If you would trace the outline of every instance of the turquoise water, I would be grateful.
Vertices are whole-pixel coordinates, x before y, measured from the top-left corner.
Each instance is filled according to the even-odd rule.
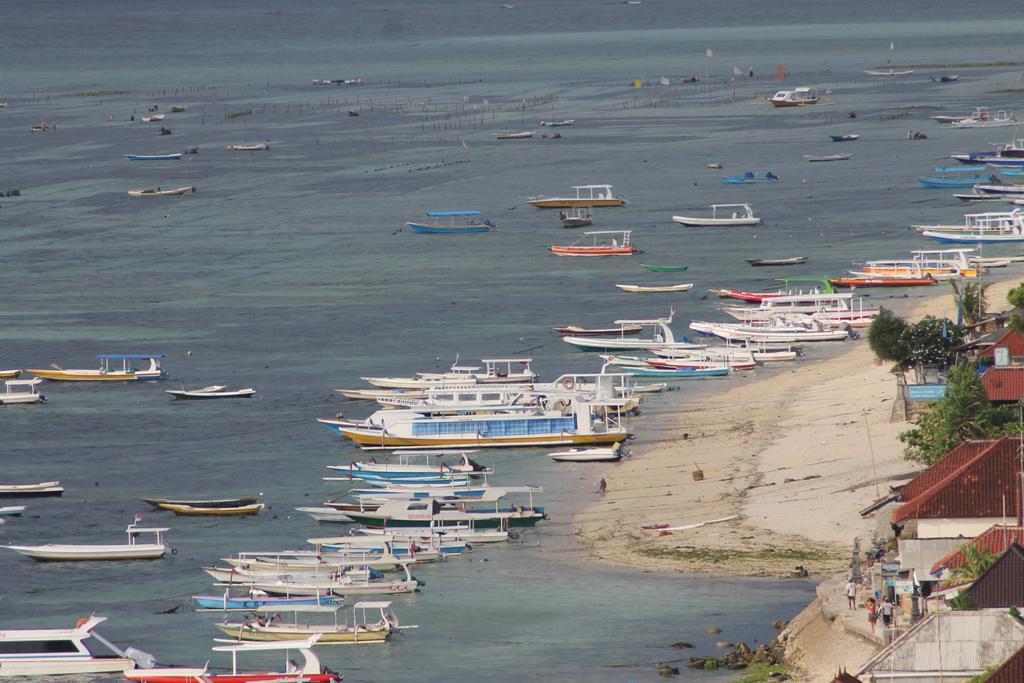
[[[348,462],[356,453],[313,422],[316,416],[363,415],[368,408],[340,401],[333,388],[358,386],[360,376],[410,373],[488,356],[532,355],[542,375],[598,370],[595,358],[571,352],[548,331],[559,323],[606,324],[612,319],[664,315],[674,304],[680,334],[690,319],[722,316],[702,291],[712,287],[764,288],[773,275],[840,273],[856,258],[893,256],[927,245],[905,227],[912,222],[959,220],[963,210],[945,191],[918,189],[914,180],[950,153],[983,148],[1009,131],[953,131],[928,122],[930,113],[1017,106],[1018,95],[989,93],[1018,84],[1012,68],[963,70],[959,84],[931,84],[926,69],[896,84],[868,80],[862,69],[887,63],[1013,60],[1021,27],[1009,3],[985,3],[985,17],[957,2],[932,3],[923,20],[913,8],[879,3],[736,3],[700,6],[645,0],[639,7],[616,3],[420,3],[37,3],[4,18],[0,124],[5,156],[0,189],[21,188],[22,197],[0,199],[0,367],[91,367],[96,352],[164,352],[172,381],[148,386],[45,386],[48,405],[0,411],[4,481],[62,480],[69,492],[60,500],[30,502],[30,515],[0,527],[0,543],[115,542],[136,511],[168,527],[177,554],[157,563],[70,566],[38,565],[7,551],[0,556],[0,621],[8,627],[63,626],[92,611],[112,617],[101,632],[174,664],[206,662],[216,617],[190,612],[187,596],[210,590],[200,567],[239,550],[287,548],[332,531],[291,510],[340,493],[320,480],[326,464]],[[809,583],[701,578],[593,566],[573,543],[569,517],[592,500],[601,469],[555,466],[539,451],[484,453],[504,483],[542,483],[552,520],[510,547],[490,548],[416,572],[428,585],[415,597],[395,599],[399,619],[421,627],[386,647],[323,649],[323,661],[353,681],[470,680],[655,681],[657,663],[688,655],[666,646],[685,639],[711,654],[715,640],[769,640],[773,619],[793,616],[812,596]],[[524,198],[605,181],[631,200],[626,209],[598,211],[595,229],[633,229],[642,257],[593,261],[554,258],[546,248],[579,236],[558,226],[556,213],[531,209]],[[140,496],[232,495],[263,491],[270,508],[258,518],[217,521],[169,517],[144,509]],[[489,235],[413,236],[397,229],[426,210],[479,208],[500,227]],[[676,227],[669,216],[732,201],[750,201],[766,223],[755,230],[717,232]],[[834,105],[806,111],[774,111],[753,98],[773,93],[776,63],[800,74],[785,84],[831,88]],[[639,457],[676,406],[742,377],[655,396],[648,416],[632,421]],[[622,294],[612,284],[668,282],[637,263],[686,263],[689,294],[645,297]],[[161,389],[216,383],[257,386],[252,401],[173,404]],[[578,120],[559,140],[494,141],[494,131],[533,129],[542,117]],[[808,165],[800,155],[836,153],[829,133],[861,132],[849,162]],[[771,187],[727,187],[720,175],[772,169],[784,179]],[[703,74],[707,47],[713,84],[629,87],[631,80]],[[810,256],[808,265],[779,272],[747,268],[744,257]],[[172,137],[136,120],[154,103],[189,105],[165,121]],[[127,189],[195,185],[199,191],[181,198],[131,199]],[[180,151],[190,146],[200,151],[180,162],[127,162],[121,154]],[[229,154],[225,144],[271,141],[269,154]],[[311,78],[360,78],[360,87],[314,88]],[[905,306],[904,294],[874,293],[884,305]],[[28,133],[40,119],[58,123],[53,134]],[[756,77],[725,83],[734,65]],[[926,130],[928,141],[907,142],[908,128]],[[684,671],[681,680],[716,680],[710,673]]]

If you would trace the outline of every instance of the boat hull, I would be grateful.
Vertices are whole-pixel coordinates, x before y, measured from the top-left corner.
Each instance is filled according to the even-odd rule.
[[[335,631],[331,626],[320,629],[313,627],[301,631],[283,626],[248,627],[238,624],[216,624],[217,628],[233,638],[243,641],[268,641],[273,642],[285,640],[305,640],[316,633],[321,635],[316,645],[355,644],[384,643],[390,639],[390,629],[364,630],[339,629]]]
[[[622,247],[607,246],[587,247],[555,246],[550,246],[549,250],[553,253],[560,256],[583,257],[624,256],[630,256],[635,254],[639,251],[632,246]]]
[[[584,198],[580,199],[574,198],[557,198],[537,199],[528,201],[528,204],[538,208],[563,208],[586,207],[620,207],[624,205],[624,200],[619,197],[602,199],[590,198]]]
[[[1024,242],[1024,235],[993,235],[962,233],[961,234],[953,233],[930,231],[924,231],[921,235],[942,243],[959,244],[994,243],[1007,243]]]
[[[118,560],[159,559],[166,553],[167,547],[162,544],[135,544],[133,545],[86,546],[57,545],[47,546],[5,546],[36,561],[111,561]]]
[[[429,528],[433,527],[454,526],[467,523],[466,520],[452,520],[448,523],[429,516],[423,519],[399,519],[364,513],[350,513],[349,515],[355,522],[367,527],[380,529],[395,528]],[[544,518],[541,514],[518,517],[507,517],[507,527],[512,528],[525,528],[534,526]],[[488,518],[482,517],[473,521],[474,528],[485,529],[497,529],[504,528],[503,519],[495,517]]]
[[[629,436],[625,431],[595,434],[561,434],[495,437],[479,437],[475,434],[428,437],[401,437],[353,427],[324,423],[327,428],[363,447],[378,448],[417,447],[467,447],[482,448],[566,445],[610,444],[623,441]]]
[[[411,232],[417,234],[455,234],[478,233],[488,232],[491,228],[486,225],[454,226],[438,226],[411,222],[407,222],[406,225]]]
[[[340,597],[319,596],[284,598],[272,598],[268,597],[256,599],[234,598],[225,598],[221,596],[192,596],[193,601],[202,609],[223,610],[251,610],[266,607],[279,607],[283,609],[293,606],[328,606],[342,603]]]
[[[27,372],[43,379],[54,381],[80,381],[103,382],[144,381],[158,380],[163,378],[163,372],[155,372],[141,371],[132,373],[116,372],[101,373],[97,371],[85,370],[62,370],[28,369]]]
[[[695,217],[679,216],[673,216],[673,221],[682,225],[689,227],[724,227],[755,226],[761,223],[760,218],[732,218],[716,219]],[[732,179],[724,179],[729,183]],[[747,181],[741,179],[741,182],[749,182]],[[748,181],[751,182],[761,182],[759,181]]]
[[[86,655],[78,657],[71,656],[65,657],[56,657],[51,660],[36,657],[31,660],[15,661],[7,659],[0,660],[0,678],[15,677],[33,677],[57,675],[112,674],[125,673],[134,668],[135,662],[129,659],[115,658],[92,658]]]
[[[180,400],[206,400],[236,398],[251,398],[255,393],[255,388],[249,388],[235,391],[225,392],[209,392],[178,390],[168,390],[165,392]]]

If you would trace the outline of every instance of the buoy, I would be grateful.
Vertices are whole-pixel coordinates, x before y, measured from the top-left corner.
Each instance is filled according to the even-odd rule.
[[[189,350],[187,352],[187,357],[191,357],[192,356],[192,352],[193,351]]]

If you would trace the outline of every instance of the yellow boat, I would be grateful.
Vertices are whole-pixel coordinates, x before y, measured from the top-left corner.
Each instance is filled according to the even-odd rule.
[[[606,207],[619,207],[625,204],[625,199],[613,194],[611,185],[586,185],[572,187],[576,192],[576,197],[549,197],[541,196],[530,199],[528,203],[533,206],[540,208]]]
[[[356,602],[352,607],[352,624],[339,622],[338,615],[341,605],[321,605],[293,606],[289,608],[262,607],[255,610],[256,617],[241,623],[222,623],[215,625],[227,635],[240,641],[304,641],[314,635],[320,635],[316,645],[334,645],[384,643],[389,640],[393,631],[417,626],[401,627],[390,607],[391,601]],[[298,616],[300,611],[304,613],[334,613],[334,622],[329,624],[318,624],[300,623]],[[281,616],[280,611],[292,612],[295,616],[291,622],[285,622]]]
[[[254,515],[259,513],[266,506],[262,503],[259,503],[227,507],[198,507],[185,504],[165,503],[156,503],[156,506],[161,509],[167,510],[179,515],[190,516],[233,516]]]
[[[96,357],[100,362],[100,367],[96,369],[65,369],[55,364],[53,369],[26,369],[27,372],[43,379],[54,381],[139,381],[163,379],[165,375],[159,362],[164,356],[160,354],[101,354]],[[131,367],[131,361],[144,360],[149,362],[148,369],[141,370]]]

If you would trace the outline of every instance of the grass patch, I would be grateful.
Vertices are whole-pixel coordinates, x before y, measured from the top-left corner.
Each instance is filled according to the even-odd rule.
[[[779,665],[751,664],[744,672],[741,678],[736,679],[735,683],[762,683],[775,680],[771,675],[774,673],[788,673],[784,665]]]
[[[718,564],[734,561],[755,562],[762,561],[808,562],[834,559],[833,555],[822,550],[782,549],[770,548],[752,551],[732,550],[723,550],[691,547],[681,548],[670,548],[641,546],[636,549],[640,555],[656,559],[667,559],[679,561]]]
[[[99,90],[95,91],[82,91],[75,94],[75,96],[82,97],[104,97],[124,95],[130,95],[130,91],[118,91]]]

